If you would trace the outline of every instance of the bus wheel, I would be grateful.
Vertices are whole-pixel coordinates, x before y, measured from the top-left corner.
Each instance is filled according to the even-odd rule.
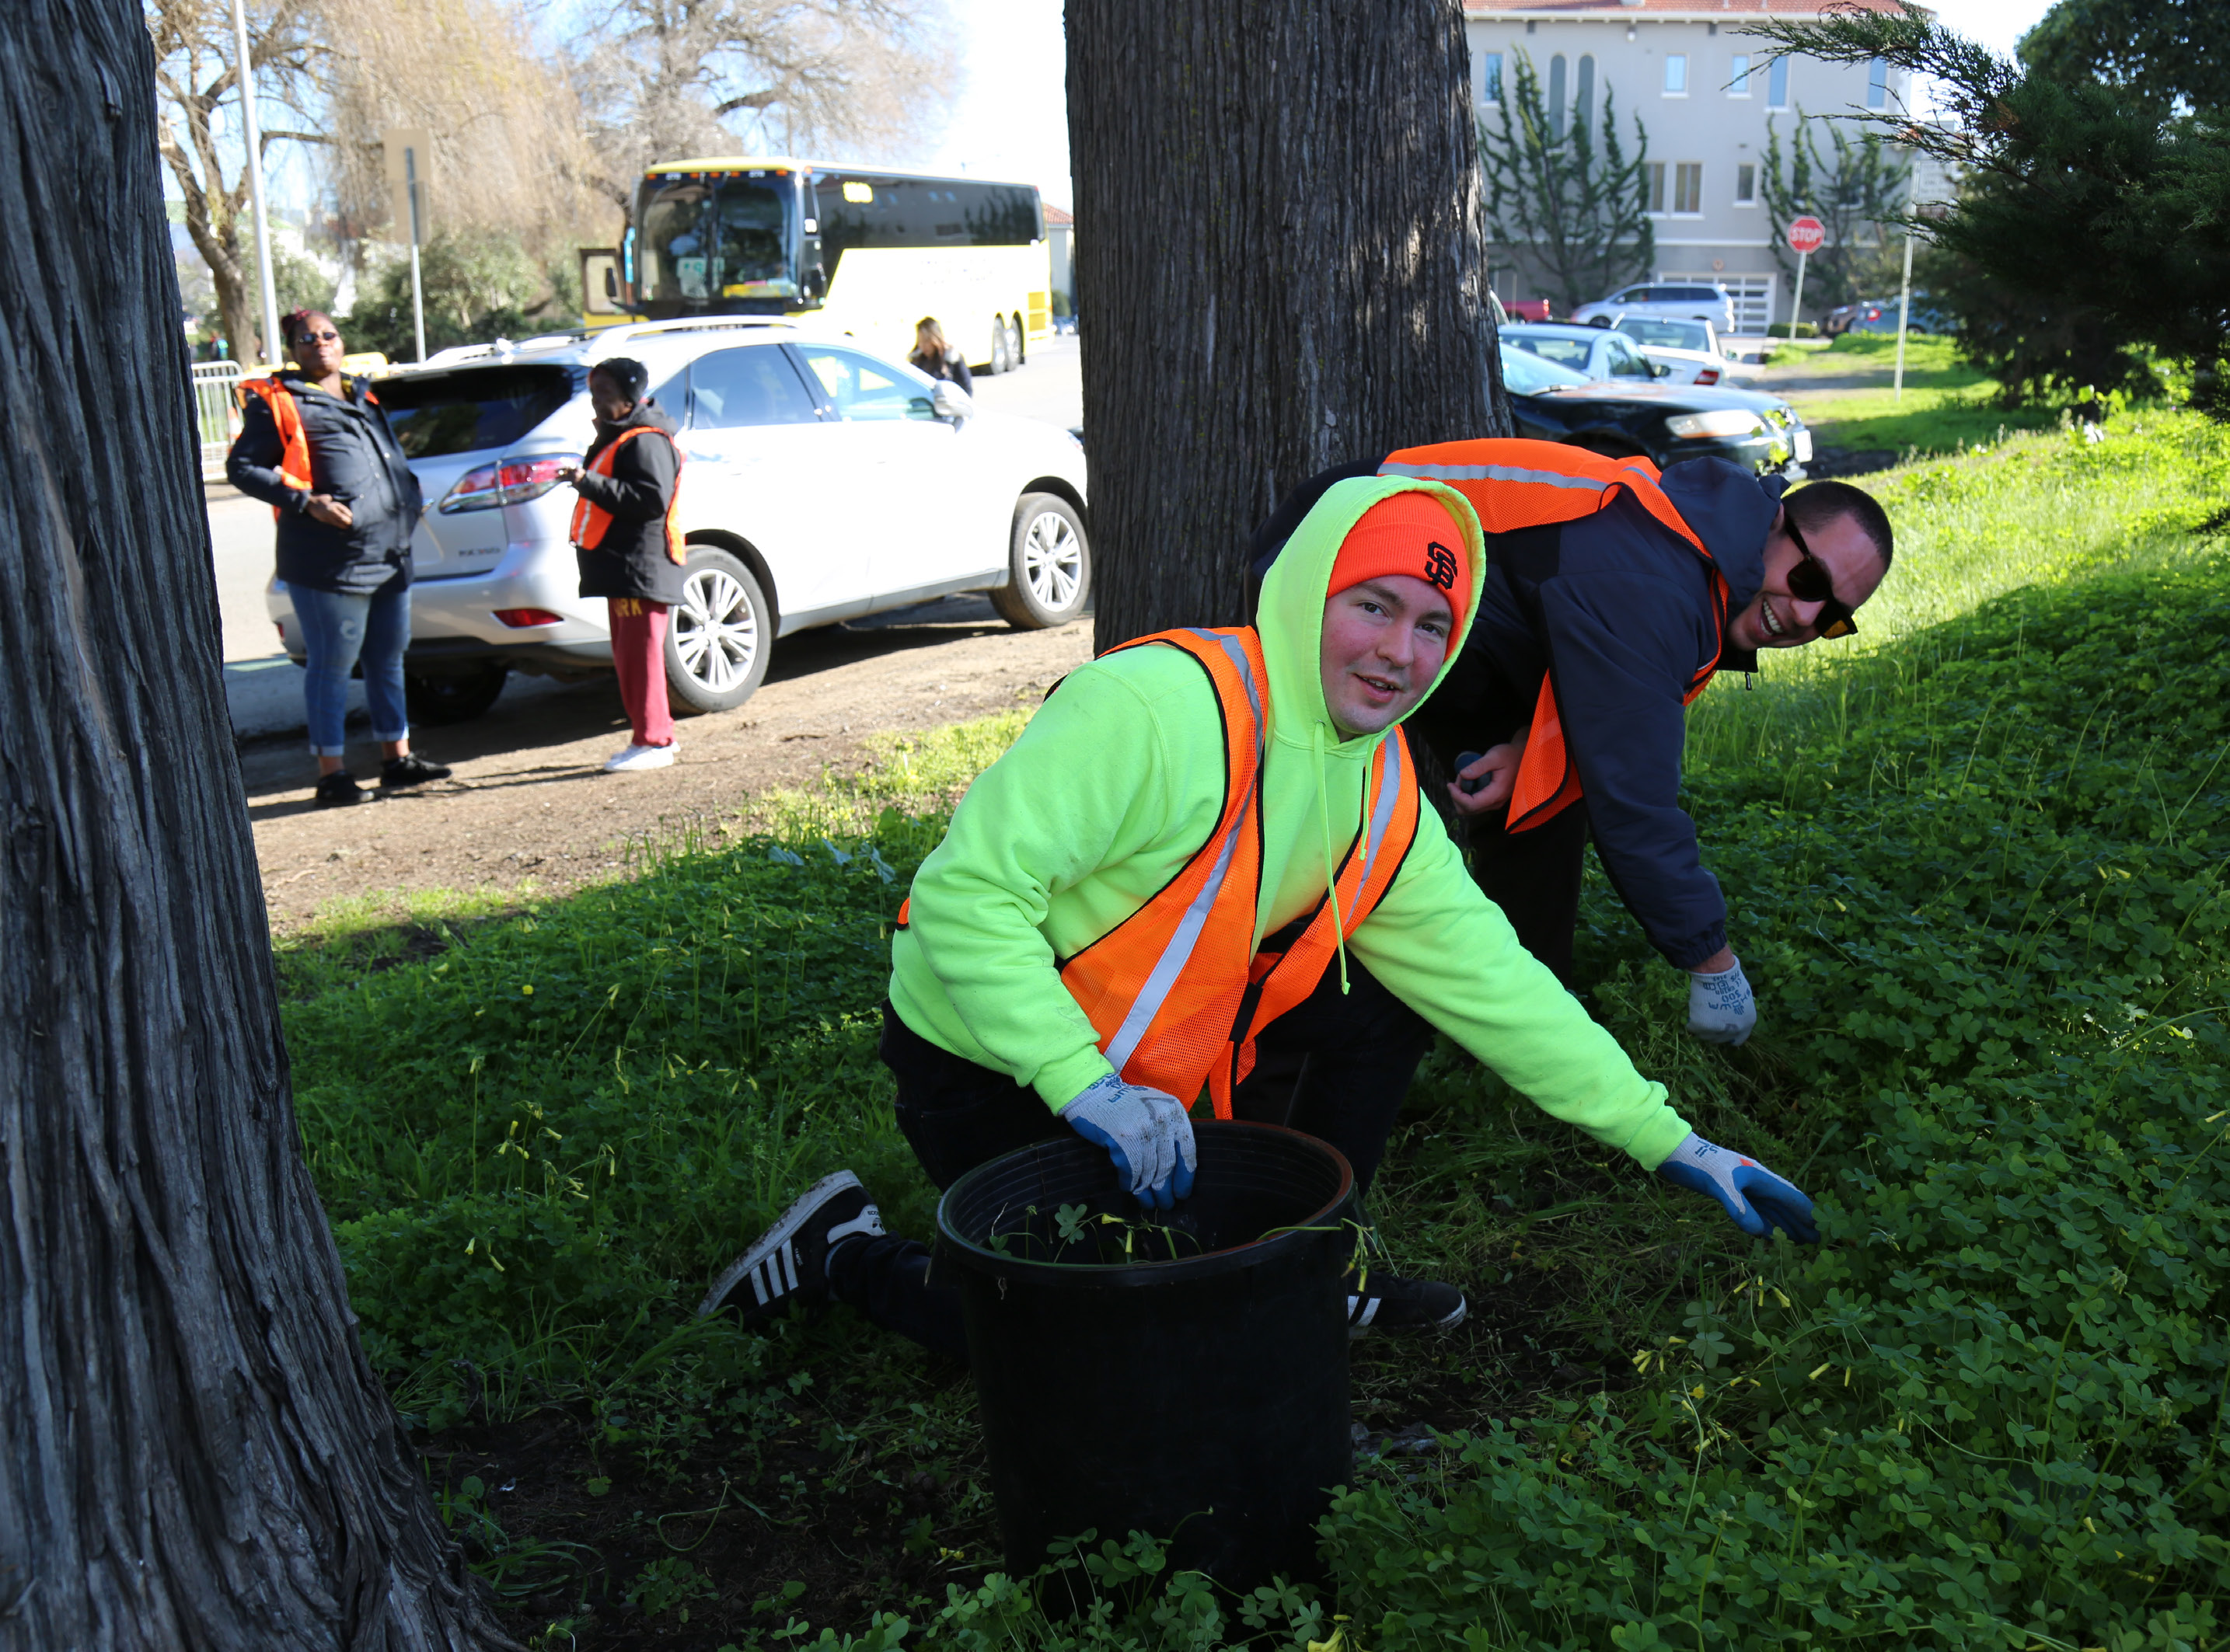
[[[1012,346],[1012,359],[1015,369],[1018,370],[1027,363],[1027,335],[1021,316],[1015,315],[1009,318],[1009,331]]]
[[[1013,364],[1010,344],[1004,318],[995,315],[992,322],[990,357],[986,370],[989,375],[997,375],[1009,371]]]

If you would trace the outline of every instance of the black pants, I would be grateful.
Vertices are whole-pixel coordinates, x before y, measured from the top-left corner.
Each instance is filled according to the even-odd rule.
[[[1502,910],[1523,946],[1574,990],[1573,951],[1589,830],[1586,802],[1582,799],[1539,826],[1514,835],[1504,829],[1504,814],[1463,820],[1442,810],[1458,842],[1468,842],[1473,875],[1486,896]],[[1534,707],[1511,693],[1474,647],[1466,649],[1443,684],[1413,717],[1411,727],[1445,777],[1453,777],[1461,754],[1484,752],[1529,724]]]
[[[1356,1175],[1359,1207],[1431,1035],[1428,1025],[1350,957],[1348,994],[1340,993],[1337,961],[1311,997],[1274,1023],[1257,1040],[1257,1066],[1234,1094],[1234,1116],[1253,1122],[1286,1124],[1326,1141],[1347,1156]],[[941,1191],[976,1166],[1020,1147],[1072,1133],[1036,1094],[1000,1073],[951,1055],[916,1034],[886,1004],[880,1052],[897,1079],[896,1117],[922,1166]],[[967,1357],[958,1290],[930,1276],[930,1250],[918,1241],[886,1237],[842,1245],[829,1262],[834,1294],[876,1323],[956,1360]]]

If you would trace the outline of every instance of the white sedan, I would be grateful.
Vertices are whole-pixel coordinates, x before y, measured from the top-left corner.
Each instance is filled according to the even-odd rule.
[[[1722,386],[1745,371],[1741,365],[1723,352],[1716,329],[1710,321],[1624,315],[1614,324],[1614,330],[1634,340],[1648,360],[1668,370],[1663,376],[1670,382]]]
[[[981,591],[1017,629],[1058,626],[1082,614],[1091,592],[1083,450],[1069,432],[1035,421],[976,413],[966,394],[905,365],[777,319],[723,318],[648,324],[441,352],[423,366],[381,379],[377,394],[422,485],[427,507],[413,540],[412,639],[404,663],[415,722],[457,722],[488,709],[512,670],[575,678],[611,668],[606,603],[582,597],[569,528],[577,494],[557,479],[593,439],[586,374],[601,359],[633,357],[649,369],[652,400],[677,421],[685,464],[680,495],[686,590],[667,631],[667,676],[676,710],[719,710],[740,704],[762,682],[775,641],[796,632],[956,593]],[[288,652],[301,659],[305,643],[284,586],[274,582],[267,599]]]

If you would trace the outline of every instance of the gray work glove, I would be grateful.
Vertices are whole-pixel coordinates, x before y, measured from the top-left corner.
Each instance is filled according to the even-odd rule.
[[[1147,1209],[1166,1209],[1191,1192],[1197,1159],[1194,1138],[1185,1106],[1170,1095],[1151,1088],[1130,1084],[1112,1071],[1102,1077],[1060,1110],[1060,1116],[1088,1141],[1108,1150],[1126,1187]]]
[[[1749,1037],[1757,1022],[1755,999],[1737,960],[1725,971],[1710,974],[1691,971],[1688,1030],[1698,1038],[1708,1043],[1741,1045]]]

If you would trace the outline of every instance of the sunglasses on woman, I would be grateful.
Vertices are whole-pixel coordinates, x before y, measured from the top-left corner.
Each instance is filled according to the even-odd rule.
[[[1799,553],[1800,560],[1789,571],[1785,582],[1788,595],[1801,601],[1821,603],[1821,608],[1813,625],[1818,639],[1834,639],[1853,634],[1857,629],[1853,609],[1834,597],[1829,569],[1810,550],[1793,518],[1783,517],[1783,529]]]

